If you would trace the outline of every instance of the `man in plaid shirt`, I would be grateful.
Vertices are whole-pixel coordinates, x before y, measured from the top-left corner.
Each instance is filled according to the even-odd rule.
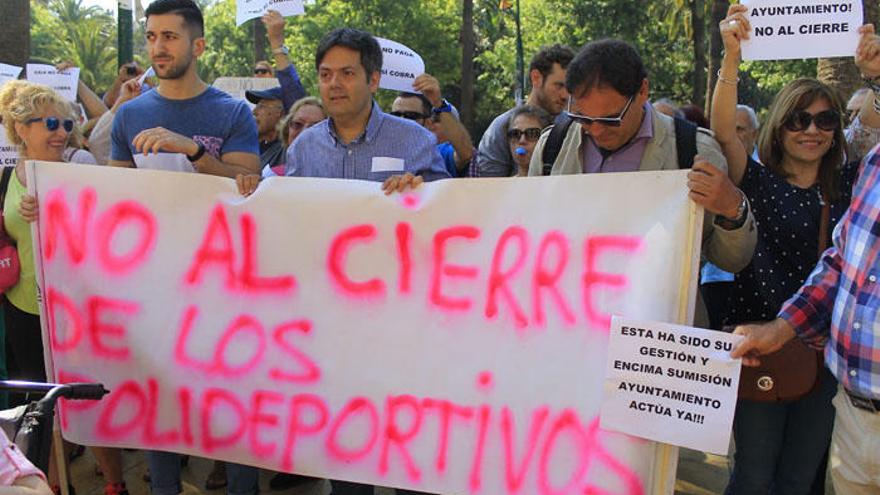
[[[880,283],[880,146],[876,146],[864,159],[859,180],[854,189],[851,206],[834,230],[833,246],[824,253],[815,269],[798,293],[783,305],[776,319],[766,324],[738,326],[735,332],[746,337],[730,354],[735,358],[742,357],[744,366],[759,365],[759,356],[776,351],[795,336],[816,347],[824,347],[826,365],[839,381],[839,391],[833,401],[836,413],[829,460],[836,493],[861,495],[880,493]],[[880,115],[880,38],[870,29],[863,33],[856,56],[856,62],[869,85],[874,90],[873,99],[864,109],[874,109],[872,119]]]

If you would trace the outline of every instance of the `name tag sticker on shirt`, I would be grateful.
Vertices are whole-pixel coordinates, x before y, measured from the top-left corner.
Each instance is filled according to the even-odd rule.
[[[372,157],[372,165],[371,172],[400,172],[404,171],[404,165],[405,163],[403,159],[390,157]]]

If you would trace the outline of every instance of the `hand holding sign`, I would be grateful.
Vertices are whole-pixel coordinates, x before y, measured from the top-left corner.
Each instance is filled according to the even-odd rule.
[[[725,53],[741,56],[741,43],[749,38],[751,26],[746,15],[747,7],[739,4],[729,6],[727,17],[719,23],[719,27],[724,47]]]
[[[766,324],[749,324],[737,326],[734,332],[735,335],[746,337],[736,345],[730,354],[733,359],[742,358],[743,366],[760,366],[760,360],[758,356],[769,354],[781,349],[788,341],[795,337],[794,329],[784,320],[778,318]]]

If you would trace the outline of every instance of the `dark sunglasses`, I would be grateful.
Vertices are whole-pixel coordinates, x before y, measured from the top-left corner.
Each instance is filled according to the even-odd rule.
[[[833,131],[837,129],[840,124],[840,115],[836,110],[830,109],[818,113],[814,115],[802,110],[791,115],[784,121],[783,125],[787,131],[798,132],[808,129],[813,122],[818,129],[825,131]]]
[[[634,100],[634,94],[628,100],[623,109],[617,117],[592,117],[571,112],[571,106],[572,100],[569,96],[568,105],[566,111],[566,115],[575,122],[579,124],[588,126],[596,123],[611,127],[621,127],[622,121]]]
[[[506,135],[509,140],[519,141],[522,136],[524,135],[528,141],[537,141],[540,137],[542,129],[537,127],[533,127],[522,130],[513,128],[508,130]]]
[[[393,111],[389,114],[396,117],[417,121],[425,119],[431,116],[417,112],[411,111]]]
[[[48,131],[52,132],[56,131],[59,127],[59,125],[63,125],[64,130],[69,133],[73,130],[74,125],[74,121],[72,119],[68,119],[60,120],[56,117],[51,117],[45,118],[39,117],[37,118],[33,118],[26,121],[27,124],[43,121],[45,122],[45,125]]]
[[[254,74],[256,75],[269,74],[270,72],[270,70],[265,68],[255,68],[254,70]]]

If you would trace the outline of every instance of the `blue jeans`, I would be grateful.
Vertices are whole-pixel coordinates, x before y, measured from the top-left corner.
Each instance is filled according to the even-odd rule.
[[[149,451],[147,455],[149,462],[152,495],[177,495],[182,491],[181,480],[181,454],[157,451]],[[227,494],[232,495],[256,495],[259,491],[258,480],[259,470],[255,467],[230,463],[226,463],[227,483]]]
[[[824,366],[820,371],[821,383],[817,390],[797,401],[782,403],[738,401],[734,422],[734,436],[736,444],[735,465],[725,495],[770,495],[809,494],[814,481],[820,473],[824,476],[825,468],[823,461],[829,447],[834,420],[834,409],[831,403],[836,391],[836,380]]]

